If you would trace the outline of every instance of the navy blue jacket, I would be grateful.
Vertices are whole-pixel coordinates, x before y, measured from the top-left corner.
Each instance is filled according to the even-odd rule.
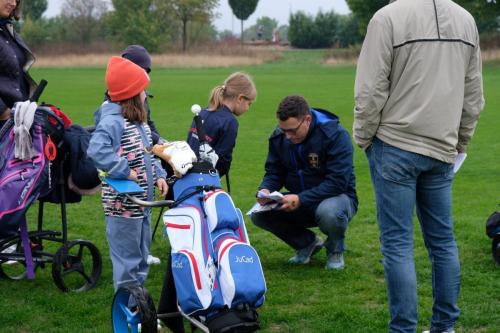
[[[324,199],[339,195],[344,193],[352,199],[356,209],[358,202],[355,187],[355,179],[353,161],[353,148],[349,133],[340,125],[338,117],[327,111],[319,109],[311,109],[312,119],[308,133],[304,141],[299,144],[294,144],[288,140],[283,132],[278,127],[269,138],[269,151],[265,166],[265,174],[259,189],[265,188],[271,191],[279,191],[283,187],[291,193],[298,194],[302,206],[316,207]]]
[[[232,160],[232,152],[235,146],[239,123],[228,107],[223,106],[215,111],[209,111],[205,109],[200,112],[200,116],[203,121],[203,125],[206,136],[206,140],[215,151],[219,157],[216,168],[221,176],[225,174],[229,171]],[[196,127],[193,121],[187,140],[188,143],[198,157],[199,152],[199,142]]]
[[[8,23],[0,25],[0,42],[2,45],[0,48],[0,114],[7,108],[11,108],[15,102],[23,101],[27,100],[34,89],[36,85],[27,72],[34,61],[34,57],[32,53],[18,34],[14,30],[12,24]],[[24,57],[25,61],[20,65],[17,54],[19,50]]]

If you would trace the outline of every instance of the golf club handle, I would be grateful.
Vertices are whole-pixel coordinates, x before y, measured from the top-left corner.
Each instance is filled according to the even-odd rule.
[[[30,98],[28,99],[33,102],[38,102],[38,100],[43,92],[48,82],[46,80],[42,79],[37,87]]]
[[[198,115],[197,114],[194,118],[195,123],[199,142],[201,146],[201,144],[206,142],[206,138],[202,120],[200,116]]]

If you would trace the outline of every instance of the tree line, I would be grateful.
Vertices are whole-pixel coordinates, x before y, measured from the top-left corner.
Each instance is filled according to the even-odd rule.
[[[187,50],[190,45],[236,38],[231,31],[217,31],[213,25],[219,0],[111,0],[111,6],[104,0],[64,0],[60,15],[52,18],[42,17],[48,6],[47,0],[32,0],[23,2],[23,21],[18,24],[24,39],[34,48],[43,47],[60,44],[74,46],[80,51],[94,49],[100,44],[105,46],[141,43],[152,52],[158,52],[167,48]],[[254,13],[259,0],[227,0],[234,14],[241,21],[240,36],[242,42],[255,39],[274,41],[277,35],[281,41],[288,41],[293,47],[308,48],[348,47],[362,42],[368,22],[375,12],[387,4],[389,0],[346,0],[352,13],[343,16],[334,12],[320,12],[314,17],[299,11],[290,15],[288,25],[279,26],[277,21],[266,16],[258,19],[256,24],[244,29],[244,22]],[[500,27],[500,1],[492,0],[454,0],[471,12],[475,18],[480,32],[498,34]]]
[[[452,0],[470,12],[474,17],[480,33],[498,32],[500,27],[500,1],[496,0]],[[369,21],[375,12],[387,4],[389,0],[372,0],[368,1],[364,0],[346,0],[347,3],[350,9],[359,20],[361,32],[364,34]]]

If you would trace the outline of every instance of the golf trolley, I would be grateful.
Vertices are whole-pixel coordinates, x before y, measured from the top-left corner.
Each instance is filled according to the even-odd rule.
[[[171,177],[168,182],[173,189],[174,200],[144,201],[123,191],[127,198],[138,205],[149,207],[169,207],[162,218],[168,235],[171,249],[157,314],[154,303],[146,289],[141,286],[130,286],[119,289],[115,294],[111,310],[113,332],[137,332],[140,324],[141,332],[157,332],[157,319],[162,320],[173,332],[184,332],[183,318],[189,322],[192,330],[198,329],[204,332],[253,332],[260,329],[257,310],[263,303],[266,286],[259,257],[249,242],[241,211],[235,207],[229,195],[221,189],[220,178],[214,167],[214,160],[205,156],[211,153],[211,149],[203,139],[205,137],[199,114],[200,109],[197,105],[192,108],[200,140],[200,157],[182,177]],[[124,179],[122,188],[133,187],[132,181]],[[116,191],[120,186],[114,186]]]
[[[33,279],[37,268],[44,268],[47,263],[52,263],[52,277],[58,288],[65,292],[72,291],[85,291],[94,287],[100,277],[102,266],[101,255],[96,246],[89,241],[83,240],[68,241],[66,212],[67,194],[66,177],[63,171],[69,160],[69,154],[63,148],[65,128],[64,114],[54,106],[42,104],[34,110],[32,126],[26,128],[33,151],[32,159],[16,159],[14,152],[18,143],[15,139],[15,122],[12,118],[16,117],[16,121],[20,121],[17,107],[11,119],[0,129],[0,149],[3,153],[0,157],[0,193],[1,197],[0,208],[0,277],[13,280]],[[43,229],[44,203],[56,190],[61,211],[61,232]],[[27,229],[26,213],[32,203],[39,199],[37,229],[33,231]],[[60,243],[61,247],[54,253],[47,252],[45,241]],[[37,101],[47,83],[43,80],[29,101]]]

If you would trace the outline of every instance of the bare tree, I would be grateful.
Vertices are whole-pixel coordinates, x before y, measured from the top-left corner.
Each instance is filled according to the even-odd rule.
[[[170,5],[177,18],[181,21],[182,27],[182,45],[183,51],[186,51],[188,40],[187,42],[188,31],[187,33],[188,22],[193,21],[201,23],[210,23],[211,19],[213,16],[213,11],[218,4],[218,0],[170,0]]]
[[[74,32],[83,44],[89,44],[92,38],[93,32],[96,26],[97,21],[107,12],[107,3],[103,0],[65,0],[65,1],[62,7],[62,16],[69,21]]]

